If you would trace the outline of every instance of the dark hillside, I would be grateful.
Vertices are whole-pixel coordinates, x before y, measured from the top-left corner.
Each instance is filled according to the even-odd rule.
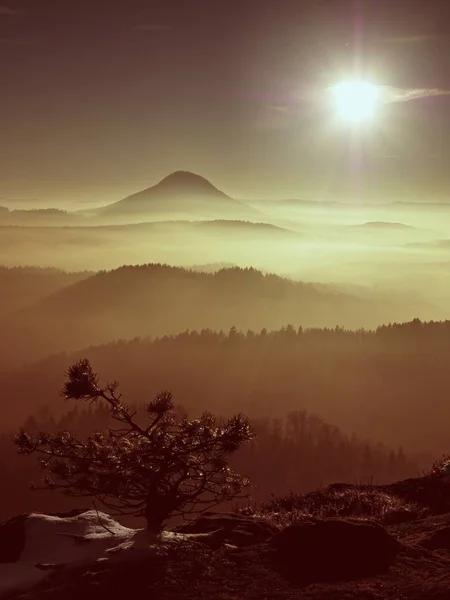
[[[24,267],[9,268],[5,267],[0,267],[0,316],[5,313],[13,312],[30,306],[36,302],[66,287],[89,277],[93,274],[89,272],[75,273],[70,273],[54,268]]]
[[[382,442],[395,449],[403,445],[406,452],[419,453],[428,452],[435,456],[448,451],[448,423],[450,416],[448,397],[448,364],[450,360],[450,323],[414,323],[382,327],[372,332],[331,329],[304,330],[288,327],[279,331],[241,334],[235,329],[223,334],[208,330],[187,332],[153,341],[145,339],[117,342],[47,358],[1,379],[4,427],[16,426],[43,405],[58,413],[67,409],[58,396],[62,372],[76,359],[87,356],[106,379],[119,379],[128,397],[143,399],[169,386],[181,403],[190,410],[210,409],[223,415],[239,409],[255,417],[277,418],[298,410],[306,410],[350,433]]]
[[[374,324],[381,320],[380,307],[368,300],[271,275],[265,275],[253,269],[227,269],[212,273],[201,273],[180,268],[157,265],[146,265],[137,267],[127,266],[111,271],[103,271],[49,295],[23,310],[0,321],[0,355],[5,354],[5,360],[28,361],[54,352],[69,351],[95,344],[106,343],[119,338],[133,338],[137,336],[174,334],[187,329],[196,330],[207,328],[228,330],[232,327],[259,330],[264,327],[275,329],[291,323],[297,326],[334,326],[338,324],[351,327]]]

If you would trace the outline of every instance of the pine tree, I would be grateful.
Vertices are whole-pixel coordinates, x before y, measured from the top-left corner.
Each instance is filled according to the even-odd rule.
[[[253,433],[247,418],[239,413],[221,424],[211,413],[205,413],[198,419],[190,420],[185,416],[177,416],[171,392],[163,391],[145,406],[146,416],[144,423],[140,422],[137,413],[123,403],[116,381],[101,388],[97,375],[86,358],[69,367],[62,394],[65,398],[105,403],[112,418],[120,424],[119,428],[93,433],[85,439],[80,439],[68,432],[30,434],[23,430],[14,438],[21,454],[39,454],[41,465],[46,473],[41,489],[58,489],[72,497],[93,497],[115,514],[125,514],[145,517],[148,529],[159,532],[169,517],[179,515],[185,517],[205,510],[215,505],[241,497],[249,483],[249,479],[232,471],[228,464],[228,458],[243,444],[251,440]]]

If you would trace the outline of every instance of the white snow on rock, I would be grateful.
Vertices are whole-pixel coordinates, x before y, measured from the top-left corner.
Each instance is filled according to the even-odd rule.
[[[77,566],[97,560],[103,556],[107,556],[106,552],[115,547],[119,549],[132,549],[135,541],[140,546],[150,547],[150,539],[145,531],[126,528],[106,514],[91,510],[72,517],[58,517],[32,513],[25,520],[25,547],[18,562],[0,564],[0,598],[10,592],[29,589],[50,575],[54,569],[49,565],[60,566]]]
[[[28,590],[49,576],[57,569],[63,568],[68,570],[98,561],[123,562],[149,560],[173,543],[182,543],[188,540],[205,543],[207,537],[216,534],[190,534],[165,531],[158,537],[144,529],[133,529],[125,527],[104,513],[91,510],[75,516],[59,517],[36,513],[29,514],[25,520],[25,545],[18,562],[0,563],[0,599],[11,592],[22,592]]]

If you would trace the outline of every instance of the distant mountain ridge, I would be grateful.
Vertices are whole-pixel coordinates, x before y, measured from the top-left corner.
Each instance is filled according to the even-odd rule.
[[[360,228],[387,229],[415,229],[415,227],[399,222],[377,221],[370,221],[365,223],[353,225],[352,228]]]
[[[2,292],[0,296],[0,318],[11,312],[17,311],[31,305],[40,300],[72,284],[87,278],[93,275],[93,273],[87,272],[67,272],[53,268],[24,267],[8,268],[0,265],[0,288]]]
[[[0,352],[12,363],[15,356],[26,361],[48,354],[108,342],[114,339],[129,339],[144,335],[159,336],[187,330],[201,330],[209,327],[216,330],[226,330],[233,326],[243,330],[281,327],[289,323],[298,326],[324,326],[333,327],[337,324],[353,327],[376,325],[384,320],[380,316],[380,308],[373,302],[341,292],[319,289],[312,284],[296,282],[252,269],[235,268],[220,270],[214,274],[158,264],[125,266],[109,271],[101,271],[38,299],[32,304],[0,320],[1,343]]]

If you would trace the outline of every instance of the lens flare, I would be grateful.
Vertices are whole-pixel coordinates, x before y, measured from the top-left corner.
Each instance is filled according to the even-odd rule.
[[[374,116],[379,105],[380,95],[380,88],[373,84],[366,82],[353,82],[349,81],[337,84],[328,89],[331,93],[334,107],[339,117],[346,121],[359,122],[369,119]]]

